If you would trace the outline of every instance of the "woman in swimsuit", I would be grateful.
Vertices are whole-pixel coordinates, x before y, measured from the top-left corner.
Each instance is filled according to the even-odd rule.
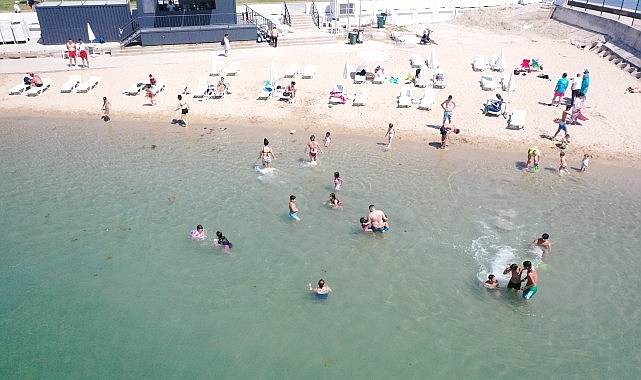
[[[262,159],[263,167],[266,168],[271,168],[271,163],[273,159],[275,159],[272,149],[269,146],[269,142],[265,137],[264,140],[264,146],[259,154],[259,158]]]
[[[305,148],[305,154],[309,148],[310,163],[312,162],[316,162],[318,154],[322,152],[319,145],[315,140],[315,135],[310,135],[310,139]]]

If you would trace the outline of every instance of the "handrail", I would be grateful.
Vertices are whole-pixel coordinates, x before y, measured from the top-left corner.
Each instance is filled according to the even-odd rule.
[[[291,18],[286,2],[283,2],[284,7],[283,24],[287,25],[291,27]]]
[[[314,1],[312,1],[310,12],[314,22],[314,24],[318,27],[316,28],[320,28],[320,16],[318,12],[317,8]]]
[[[263,16],[252,9],[248,5],[244,5],[246,10],[245,13],[247,16],[247,21],[256,25],[260,29],[264,32],[270,34],[272,29],[275,25],[271,20]]]

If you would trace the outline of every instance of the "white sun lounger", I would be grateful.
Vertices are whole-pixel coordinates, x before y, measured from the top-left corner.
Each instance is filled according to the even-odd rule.
[[[203,98],[206,94],[209,87],[208,81],[206,77],[200,77],[198,81],[198,84],[196,88],[193,93],[193,98]]]
[[[315,75],[315,69],[316,69],[314,65],[306,65],[303,71],[302,76],[303,79],[310,79],[314,77]]]
[[[61,86],[60,91],[62,93],[70,93],[79,86],[81,80],[81,76],[79,75],[70,75],[69,79]]]
[[[434,73],[433,78],[433,88],[438,88],[443,89],[446,87],[446,83],[444,73],[440,71],[438,71]]]
[[[27,96],[38,96],[51,87],[53,82],[51,78],[44,78],[42,79],[43,85],[40,87],[34,87],[29,89],[25,92]]]
[[[214,56],[212,59],[212,69],[210,73],[210,76],[216,76],[220,75],[223,71],[223,63],[220,61]]]
[[[386,77],[383,73],[383,75],[376,75],[375,73],[373,80],[372,78],[372,83],[375,84],[381,84],[385,82],[386,81]]]
[[[88,80],[84,82],[79,84],[76,90],[76,92],[81,93],[86,93],[90,91],[96,87],[99,83],[101,78],[96,76],[90,76]]]
[[[423,65],[425,65],[425,62],[420,55],[416,54],[412,56],[410,60],[410,64],[412,68],[419,68]]]
[[[353,101],[353,106],[364,106],[367,104],[368,98],[368,90],[365,88],[363,88],[358,90]]]
[[[274,92],[276,85],[277,84],[270,82],[272,81],[267,80],[264,86],[259,93],[257,97],[258,100],[267,100]]]
[[[130,96],[135,96],[139,94],[144,88],[148,83],[148,79],[144,79],[137,82],[128,89],[124,91],[123,90],[123,94]]]
[[[418,77],[419,78],[415,78],[415,86],[420,88],[424,88],[427,87],[428,79],[428,73],[427,68],[424,64],[420,69],[420,73]]]
[[[237,75],[240,70],[240,63],[238,62],[231,62],[229,66],[225,72],[226,72],[226,75],[231,76]]]
[[[28,90],[30,86],[27,84],[25,84],[24,82],[20,84],[15,86],[9,90],[9,94],[12,95],[19,95]]]
[[[294,78],[300,71],[300,66],[296,64],[290,64],[284,74],[284,77],[287,78]]]
[[[436,97],[436,93],[431,89],[427,89],[424,94],[420,101],[418,108],[418,109],[423,110],[431,110],[433,107],[435,103]]]
[[[329,102],[331,104],[345,104],[346,100],[346,98],[345,94],[346,90],[342,84],[336,84],[333,88],[330,93]]]
[[[166,79],[157,79],[156,84],[155,86],[152,86],[151,90],[156,94],[166,89],[167,81]]]
[[[526,111],[524,110],[514,110],[510,115],[510,117],[508,123],[508,129],[524,129],[526,121]]]
[[[410,87],[404,87],[400,92],[398,99],[398,106],[399,108],[404,107],[411,107],[412,101],[412,91]]]
[[[494,81],[494,77],[488,75],[486,76],[482,76],[480,81],[481,87],[484,90],[489,91],[493,90],[498,87],[500,87],[500,84]]]
[[[476,55],[472,65],[473,71],[484,71],[486,66],[485,64],[483,55]]]
[[[354,83],[357,84],[361,84],[366,82],[366,75],[360,75],[359,72],[361,72],[364,70],[366,70],[364,66],[362,65],[358,65],[356,68],[354,76]]]

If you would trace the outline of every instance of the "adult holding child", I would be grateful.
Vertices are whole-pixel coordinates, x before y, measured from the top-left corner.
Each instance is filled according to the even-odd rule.
[[[373,232],[384,232],[389,230],[388,219],[385,213],[381,210],[377,210],[373,204],[369,206],[369,212],[368,219],[370,227]]]

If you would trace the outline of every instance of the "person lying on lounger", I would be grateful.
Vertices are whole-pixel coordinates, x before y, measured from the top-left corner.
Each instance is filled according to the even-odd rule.
[[[217,85],[216,92],[216,96],[221,97],[225,95],[227,91],[228,86],[226,82],[224,77],[221,77]]]
[[[487,114],[489,112],[495,112],[493,113],[501,112],[502,105],[504,101],[501,95],[497,93],[496,95],[497,99],[498,100],[493,100],[488,104],[486,104],[484,114]]]

